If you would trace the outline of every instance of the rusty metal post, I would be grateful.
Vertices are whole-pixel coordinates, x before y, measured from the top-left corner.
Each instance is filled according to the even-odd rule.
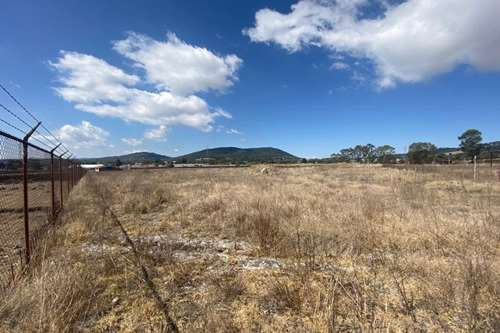
[[[58,144],[57,146],[53,148],[50,152],[51,158],[51,207],[52,219],[54,223],[56,217],[55,198],[55,189],[54,170],[54,151],[62,144]]]
[[[25,259],[27,264],[29,263],[31,254],[30,244],[29,221],[29,212],[28,189],[28,141],[29,139],[41,124],[41,121],[27,133],[23,139],[23,206],[24,220],[25,242]]]
[[[73,156],[72,155],[71,153],[67,159],[67,163],[66,172],[67,183],[68,197],[71,190],[70,187],[70,166],[71,160],[69,159]]]
[[[30,249],[29,226],[29,217],[28,194],[28,145],[25,140],[23,143],[23,206],[24,220],[25,242],[25,258],[27,264],[30,260]]]
[[[69,151],[67,151],[65,152],[59,156],[59,174],[60,192],[60,209],[64,208],[63,207],[64,194],[63,193],[63,165],[62,167],[63,156]]]
[[[73,169],[72,160],[69,160],[68,163],[68,177],[69,187],[69,191],[70,193],[73,187],[72,171]]]
[[[73,160],[72,163],[72,170],[71,174],[72,178],[72,189],[73,189],[76,183],[75,182],[75,170],[76,164]]]

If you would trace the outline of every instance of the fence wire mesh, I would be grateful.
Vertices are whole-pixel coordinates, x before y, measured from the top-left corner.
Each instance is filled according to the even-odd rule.
[[[36,254],[37,246],[45,231],[54,223],[58,213],[60,212],[72,189],[84,174],[78,163],[54,155],[50,152],[33,144],[24,143],[23,140],[6,133],[0,131],[0,288],[7,288],[16,278],[25,266],[32,254]]]
[[[48,153],[33,147],[28,147],[28,166],[27,170],[28,194],[29,233],[30,235],[32,248],[36,246],[36,242],[39,236],[52,220],[51,203],[51,194],[50,153]]]
[[[0,135],[0,286],[5,286],[15,275],[19,271],[23,253],[22,251],[24,238],[23,213],[23,185],[22,152],[23,150],[22,143],[11,138]]]

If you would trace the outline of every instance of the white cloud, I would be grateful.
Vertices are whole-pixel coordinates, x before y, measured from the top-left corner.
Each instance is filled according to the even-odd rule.
[[[113,48],[122,55],[134,61],[135,66],[144,69],[148,81],[158,88],[168,90],[183,95],[212,90],[222,91],[232,86],[237,79],[236,73],[242,62],[240,58],[233,54],[225,56],[219,56],[205,48],[191,45],[182,41],[173,33],[168,33],[166,41],[158,41],[141,34],[129,33],[127,38],[113,43]]]
[[[132,65],[144,68],[148,77],[144,80],[138,76],[128,74],[121,69],[91,55],[74,52],[61,52],[61,56],[55,61],[48,64],[58,72],[60,85],[55,88],[58,95],[70,102],[74,103],[76,109],[87,112],[155,126],[163,126],[166,133],[166,126],[181,125],[195,128],[205,131],[211,131],[216,118],[221,117],[231,118],[230,114],[222,109],[209,106],[205,100],[193,94],[195,91],[222,90],[230,87],[237,78],[236,71],[242,60],[233,55],[220,57],[205,49],[192,46],[181,41],[172,34],[166,42],[157,42],[145,36],[131,33],[126,40],[114,42],[114,48],[135,61]],[[155,83],[160,90],[151,91],[141,88],[148,82]],[[182,58],[176,60],[176,66],[171,67],[175,57]]]
[[[167,130],[166,126],[162,125],[157,128],[149,130],[145,132],[144,136],[146,139],[155,140],[164,140],[166,136],[167,132]]]
[[[132,154],[142,152],[139,150],[127,150],[123,151],[123,154]]]
[[[142,139],[132,138],[122,138],[121,141],[128,145],[132,146],[133,147],[137,146],[142,145],[143,141]]]
[[[227,130],[226,133],[228,134],[232,134],[240,135],[244,134],[240,131],[236,129],[230,128],[232,129]]]
[[[137,84],[140,80],[137,76],[127,74],[120,69],[111,65],[104,61],[93,56],[74,52],[69,52],[61,51],[61,55],[56,62],[50,62],[50,65],[60,73],[59,80],[63,86],[55,88],[56,92],[67,101],[85,104],[92,104],[110,101],[111,102],[125,102],[129,97],[131,88],[127,87]]]
[[[291,7],[291,13],[284,14],[268,9],[259,10],[256,14],[255,27],[243,31],[254,42],[274,43],[291,52],[296,52],[307,46],[323,47],[329,49],[335,54],[345,54],[355,58],[362,58],[370,60],[375,68],[378,86],[382,88],[392,87],[399,82],[417,82],[453,70],[456,66],[464,64],[469,65],[481,71],[500,71],[500,21],[497,16],[500,11],[500,0],[410,0],[394,6],[384,5],[384,14],[376,18],[363,18],[363,9],[368,0],[340,1],[302,0]]]
[[[86,150],[95,147],[112,147],[112,145],[108,143],[108,140],[110,133],[101,128],[93,125],[87,121],[83,121],[78,125],[73,125],[67,124],[55,131],[55,136],[62,142],[71,149],[78,150]]]
[[[338,61],[335,61],[330,67],[330,69],[341,70],[345,70],[350,68],[350,66],[346,63]]]

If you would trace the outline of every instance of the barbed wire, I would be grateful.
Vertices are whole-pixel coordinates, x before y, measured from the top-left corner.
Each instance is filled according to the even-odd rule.
[[[71,152],[69,148],[62,143],[43,123],[41,123],[41,128],[51,137],[55,140],[55,143],[49,138],[43,134],[35,130],[39,137],[33,137],[33,141],[34,140],[41,143],[52,150],[55,147],[59,144],[61,145],[55,150],[59,150],[63,149],[69,152]],[[41,121],[20,102],[5,86],[0,83],[0,88],[27,114],[32,118],[35,122],[40,123]],[[18,120],[20,121],[30,129],[34,127],[18,116],[12,111],[6,107],[2,104],[0,104],[1,107]],[[50,145],[41,141],[41,137],[45,140],[50,143]],[[26,133],[26,131],[21,130],[22,133]]]
[[[22,130],[12,124],[7,122],[8,121],[3,120],[3,122],[9,124],[9,126],[16,129],[25,135],[33,126],[29,124],[4,105],[0,103],[0,108],[4,109],[7,112],[16,119],[28,127],[28,130]],[[39,133],[36,134],[41,137],[39,138],[35,137],[32,137],[32,139],[51,149],[57,145],[58,144],[54,144],[51,140],[44,136]],[[50,144],[50,145],[45,142],[42,142],[40,138],[47,140]]]
[[[21,118],[18,116],[12,111],[4,105],[0,103],[0,107],[3,109],[12,116],[19,121],[28,127],[29,129],[33,127]]]
[[[32,119],[36,121],[36,122],[40,122],[39,121],[28,109],[24,107],[24,105],[19,102],[2,84],[0,84],[0,88],[19,106],[29,115],[33,118]]]
[[[16,126],[3,119],[0,118],[0,122],[1,122],[18,131],[23,134],[26,132],[20,129]]]

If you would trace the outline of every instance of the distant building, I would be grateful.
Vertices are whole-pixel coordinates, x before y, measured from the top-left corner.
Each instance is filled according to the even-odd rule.
[[[99,172],[105,169],[105,165],[101,164],[83,164],[80,166],[84,169],[92,171]]]

